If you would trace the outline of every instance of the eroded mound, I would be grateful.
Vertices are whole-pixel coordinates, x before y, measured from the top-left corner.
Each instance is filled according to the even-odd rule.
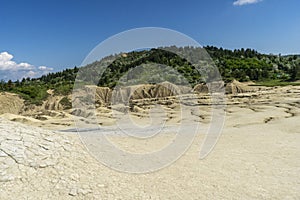
[[[0,93],[0,115],[6,113],[18,114],[22,109],[24,105],[24,100],[21,99],[18,95],[10,93],[4,92],[5,93]]]

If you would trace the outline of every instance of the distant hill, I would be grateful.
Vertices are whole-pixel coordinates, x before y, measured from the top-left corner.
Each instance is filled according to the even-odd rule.
[[[154,77],[157,72],[155,68],[146,64],[155,63],[169,66],[174,69],[174,74],[170,73],[165,79],[180,84],[180,79],[176,76],[176,72],[180,73],[193,86],[199,83],[207,81],[207,77],[203,77],[195,68],[191,63],[172,52],[178,52],[183,51],[187,52],[195,49],[190,47],[178,48],[174,46],[162,49],[154,49],[130,52],[116,55],[112,55],[80,68],[83,81],[91,81],[100,86],[107,86],[111,88],[115,86],[123,75],[131,69],[143,64],[152,69],[145,75],[150,81],[152,77],[154,82],[160,81]],[[218,68],[223,80],[228,83],[234,79],[241,81],[253,81],[257,83],[272,83],[273,85],[300,80],[300,55],[289,55],[283,56],[262,54],[252,49],[243,49],[231,50],[209,46],[204,47]],[[0,82],[0,91],[6,91],[16,93],[26,100],[30,104],[40,104],[48,95],[47,90],[52,89],[56,95],[66,95],[71,93],[79,68],[76,67],[72,69],[67,69],[60,72],[52,73],[43,76],[39,78],[27,78],[20,81],[16,81]],[[109,65],[104,72],[98,71],[104,63]],[[94,76],[103,72],[101,77]],[[199,48],[199,51],[204,50]]]

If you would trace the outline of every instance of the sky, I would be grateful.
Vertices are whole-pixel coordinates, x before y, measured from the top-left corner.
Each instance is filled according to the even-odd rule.
[[[184,1],[174,0],[153,0],[149,1],[137,0],[50,0],[0,0],[0,79],[17,79],[27,76],[33,77],[52,72],[80,65],[91,50],[104,40],[116,34],[130,29],[144,27],[162,27],[178,31],[191,37],[203,46],[210,45],[229,49],[244,48],[253,48],[263,53],[282,54],[300,54],[300,0],[188,0]]]

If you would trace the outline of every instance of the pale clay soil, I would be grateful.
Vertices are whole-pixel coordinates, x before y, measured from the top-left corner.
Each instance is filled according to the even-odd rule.
[[[174,163],[160,170],[151,173],[141,174],[134,174],[119,172],[105,166],[96,160],[82,144],[79,135],[66,132],[57,131],[75,127],[71,115],[67,113],[62,116],[49,116],[49,120],[39,120],[29,116],[22,116],[15,114],[3,114],[0,119],[0,199],[130,199],[281,199],[300,199],[300,104],[299,100],[300,88],[290,86],[247,94],[243,94],[227,97],[226,117],[222,133],[215,147],[205,159],[199,159],[199,152],[209,124],[210,114],[210,107],[203,104],[197,105],[201,113],[188,119],[182,118],[190,123],[201,122],[201,128],[188,151]],[[115,135],[108,135],[109,140],[120,148],[137,153],[144,153],[158,149],[171,142],[175,138],[172,134],[160,134],[144,140]],[[164,106],[167,113],[167,125],[175,125],[181,122],[178,116],[178,104]],[[113,125],[116,121],[107,108],[99,108],[97,116],[102,125]],[[136,123],[147,124],[149,120],[146,110],[139,110],[131,113],[131,117]]]

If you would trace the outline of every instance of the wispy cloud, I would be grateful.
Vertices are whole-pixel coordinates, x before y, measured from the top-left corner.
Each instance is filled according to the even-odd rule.
[[[233,2],[233,5],[236,6],[241,6],[249,4],[253,4],[263,1],[261,0],[235,0],[237,1]]]
[[[54,68],[50,68],[45,66],[39,66],[38,69],[42,71],[52,71],[53,69]]]
[[[8,80],[9,79],[15,80],[30,77],[37,77],[48,73],[54,69],[45,66],[41,66],[37,67],[31,64],[24,62],[18,63],[12,59],[15,57],[11,54],[7,52],[1,52],[0,55],[0,79]]]

